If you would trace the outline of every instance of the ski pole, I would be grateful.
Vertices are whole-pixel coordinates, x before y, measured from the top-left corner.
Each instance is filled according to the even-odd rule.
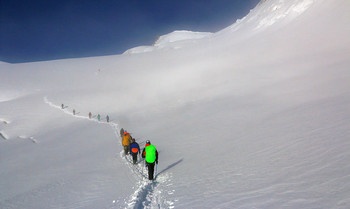
[[[158,177],[157,176],[157,164],[156,164],[155,177],[154,178]]]

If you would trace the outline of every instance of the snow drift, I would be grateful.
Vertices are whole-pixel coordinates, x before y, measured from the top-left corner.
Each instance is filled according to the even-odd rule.
[[[153,45],[154,46],[142,46],[136,47],[128,50],[123,54],[133,54],[140,53],[151,52],[157,49],[164,49],[162,48],[171,49],[178,49],[180,48],[179,43],[180,42],[187,45],[191,43],[195,42],[195,40],[200,39],[207,37],[208,37],[213,34],[211,33],[203,32],[181,31],[175,31],[173,32],[159,37]]]
[[[1,64],[0,77],[0,117],[11,123],[0,123],[0,130],[7,139],[0,139],[0,208],[350,208],[350,152],[350,119],[350,11],[350,2],[345,0],[264,0],[241,21],[214,34],[183,38],[181,34],[175,33],[158,42],[164,48],[139,48],[134,53],[112,56],[61,60],[22,64]],[[121,153],[122,149],[118,132],[121,127],[128,130],[141,145],[148,138],[159,150],[158,179],[152,183],[145,181],[139,171],[143,165],[132,166]],[[107,114],[112,118],[110,124],[104,120]],[[97,113],[103,116],[101,122],[96,119]],[[88,119],[88,112],[93,112],[93,119]],[[76,115],[71,114],[73,109],[77,111]]]

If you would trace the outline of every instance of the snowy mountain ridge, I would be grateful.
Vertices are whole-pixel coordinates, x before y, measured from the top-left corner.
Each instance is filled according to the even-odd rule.
[[[142,46],[136,47],[128,50],[123,54],[134,54],[155,51],[153,50],[164,48],[171,48],[175,49],[182,48],[177,43],[181,41],[189,41],[185,44],[189,44],[195,40],[199,39],[208,38],[214,35],[219,35],[223,33],[228,33],[225,31],[236,31],[240,29],[242,25],[245,27],[249,27],[250,32],[268,27],[274,24],[285,21],[291,21],[296,18],[307,10],[316,0],[302,0],[304,1],[296,0],[264,0],[259,3],[249,14],[240,20],[237,20],[235,23],[220,31],[215,33],[204,32],[180,31],[174,31],[168,34],[160,36],[156,41],[153,46]]]
[[[168,34],[160,36],[155,42],[153,46],[142,46],[136,47],[128,50],[123,54],[134,54],[148,52],[154,51],[156,49],[169,48],[177,49],[180,48],[175,46],[180,42],[183,44],[187,44],[192,41],[192,42],[198,39],[209,37],[213,34],[212,33],[204,32],[195,32],[182,30],[180,31],[174,31]]]
[[[156,41],[154,45],[158,47],[164,45],[168,43],[171,43],[179,41],[188,40],[192,40],[205,38],[210,36],[213,33],[203,32],[197,32],[187,31],[181,30],[183,31],[175,31],[166,35],[160,36]]]

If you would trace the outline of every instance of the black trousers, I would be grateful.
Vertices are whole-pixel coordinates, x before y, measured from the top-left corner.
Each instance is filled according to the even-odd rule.
[[[129,154],[129,146],[124,146],[124,151],[125,155]]]
[[[137,154],[139,153],[132,153],[133,160],[133,164],[136,164],[137,160]]]
[[[153,180],[154,173],[154,169],[155,163],[147,163],[148,170],[148,174],[149,180]]]

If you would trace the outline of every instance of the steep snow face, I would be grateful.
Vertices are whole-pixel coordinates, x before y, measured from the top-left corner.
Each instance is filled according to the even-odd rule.
[[[242,29],[242,27],[253,31],[263,29],[273,25],[289,21],[291,21],[295,18],[302,14],[315,3],[315,0],[263,0],[252,10],[250,12],[247,16],[240,20],[237,20],[237,22],[223,30],[224,31],[230,30],[235,31]]]
[[[164,48],[150,47],[141,47],[137,50],[145,53],[78,59],[74,59],[0,66],[0,95],[7,95],[0,104],[0,208],[342,208],[350,208],[350,121],[350,37],[350,0],[289,1],[265,0],[239,24],[213,35],[196,39],[171,38],[160,45]],[[159,150],[158,178],[156,182],[150,183],[144,180],[144,164],[133,165],[123,156],[119,133],[120,127],[129,130],[143,148],[144,140],[150,140]],[[16,92],[21,93],[21,97],[14,98]],[[105,121],[107,113],[112,121]],[[92,118],[87,117],[92,111]]]

